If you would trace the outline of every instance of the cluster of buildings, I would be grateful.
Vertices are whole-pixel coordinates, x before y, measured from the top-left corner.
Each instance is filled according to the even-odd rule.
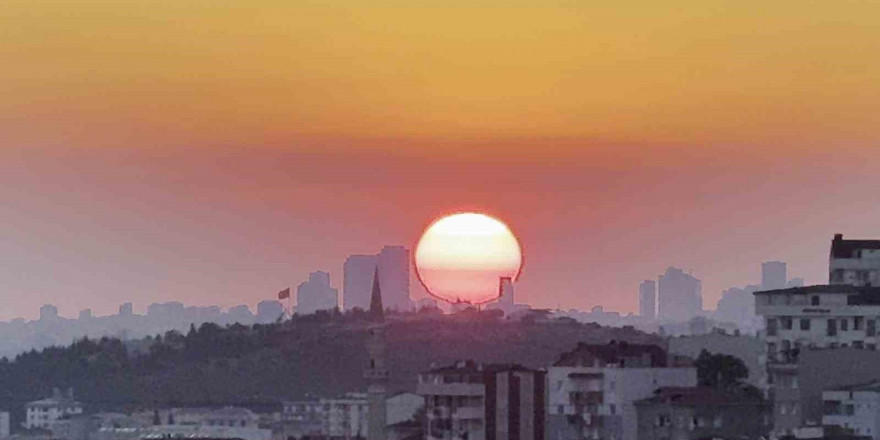
[[[877,330],[880,317],[880,240],[848,240],[839,234],[833,238],[830,251],[828,284],[781,288],[754,292],[756,313],[764,319],[765,329],[760,336],[764,342],[767,367],[767,394],[773,404],[773,427],[776,434],[795,434],[806,429],[835,428],[876,439],[880,437],[877,425],[880,421],[880,408],[872,402],[878,397],[876,383],[880,378]]]

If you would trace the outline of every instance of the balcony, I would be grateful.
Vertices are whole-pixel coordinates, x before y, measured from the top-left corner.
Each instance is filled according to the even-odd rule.
[[[572,404],[576,406],[585,406],[598,404],[602,404],[604,400],[604,394],[599,391],[588,391],[584,392],[575,392],[571,393],[570,399]]]
[[[472,419],[481,420],[485,418],[485,412],[483,407],[458,407],[452,414],[452,419]]]
[[[485,396],[485,385],[481,384],[463,383],[426,383],[425,382],[417,384],[417,393],[421,395],[460,396]]]

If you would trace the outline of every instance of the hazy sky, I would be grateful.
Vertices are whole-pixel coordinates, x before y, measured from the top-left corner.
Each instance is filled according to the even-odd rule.
[[[789,274],[825,282],[829,242],[835,231],[854,237],[880,237],[880,3],[872,1],[633,1],[599,2],[530,0],[414,2],[383,0],[362,1],[156,0],[150,2],[5,0],[0,12],[0,318],[34,317],[40,304],[53,302],[69,317],[85,306],[106,314],[127,300],[142,312],[148,303],[175,299],[194,304],[252,304],[304,279],[310,270],[329,270],[338,287],[345,255],[378,251],[384,243],[414,244],[420,231],[441,213],[467,208],[484,210],[509,222],[525,247],[526,265],[517,288],[521,298],[539,306],[635,310],[638,281],[658,276],[670,263],[692,271],[704,281],[704,303],[713,306],[724,288],[758,281],[761,260],[789,261]]]

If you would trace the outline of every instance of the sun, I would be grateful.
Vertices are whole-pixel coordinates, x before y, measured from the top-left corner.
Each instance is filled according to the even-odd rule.
[[[440,218],[430,225],[421,236],[415,250],[415,265],[419,278],[429,293],[438,298],[451,303],[481,304],[496,299],[499,294],[499,279],[503,277],[518,278],[522,265],[522,251],[517,237],[505,223],[488,215],[477,213],[457,213]]]

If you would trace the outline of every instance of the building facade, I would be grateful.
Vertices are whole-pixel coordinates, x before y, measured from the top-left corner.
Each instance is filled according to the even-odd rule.
[[[420,375],[416,391],[425,398],[427,424],[425,434],[427,440],[543,440],[545,432],[545,372],[515,365],[503,364],[478,364],[472,361],[462,361],[451,366],[433,369]]]
[[[344,397],[332,399],[321,399],[322,411],[322,436],[340,439],[361,439],[368,438],[368,417],[369,405],[367,394],[361,393],[347,393]]]
[[[842,234],[836,234],[832,241],[829,263],[829,284],[836,285],[842,284],[860,286],[880,286],[880,240],[845,240]]]
[[[548,371],[548,436],[553,439],[561,438],[566,440],[583,439],[636,440],[636,418],[635,401],[649,397],[660,387],[691,387],[697,384],[696,369],[690,366],[679,366],[669,361],[667,354],[662,348],[654,345],[613,343],[605,345],[579,344],[577,348],[562,355]]]
[[[351,255],[345,261],[343,267],[343,306],[344,310],[351,310],[355,308],[359,308],[365,311],[369,309],[373,279],[375,273],[377,269],[378,259],[378,255]]]
[[[317,400],[309,401],[294,401],[284,402],[281,417],[283,425],[284,437],[302,438],[307,436],[312,437],[321,435],[324,427],[324,417],[323,404]]]
[[[635,402],[637,417],[636,429],[638,440],[664,440],[739,439],[757,440],[765,438],[771,429],[770,420],[770,405],[759,396],[698,387],[686,388],[661,388],[651,397]]]
[[[313,314],[320,310],[332,310],[338,308],[338,290],[330,286],[330,277],[329,273],[318,271],[310,274],[308,280],[300,284],[297,288],[297,299],[296,314],[303,315]]]
[[[876,440],[880,438],[880,381],[875,381],[870,383],[841,387],[823,392],[823,409],[822,426],[835,426],[852,431],[856,435],[866,436]]]
[[[385,246],[377,256],[380,281],[382,287],[383,303],[386,308],[401,310],[410,310],[413,306],[410,296],[410,251],[402,246]]]
[[[74,399],[72,389],[65,396],[56,388],[51,398],[31,402],[25,405],[26,413],[25,427],[29,429],[35,428],[50,429],[53,423],[63,417],[68,416],[82,414],[84,408],[82,404]]]
[[[658,281],[658,317],[663,320],[674,321],[688,321],[702,312],[701,281],[679,269],[670,266]]]
[[[652,320],[656,317],[656,282],[652,280],[644,280],[639,287],[639,313],[641,317]]]
[[[781,433],[790,432],[804,423],[798,371],[798,358],[804,350],[849,347],[868,350],[876,350],[878,342],[877,331],[880,314],[880,287],[840,285],[820,285],[755,292],[756,312],[765,319],[764,340],[768,371],[768,392],[774,403],[774,426],[776,431]]]
[[[762,271],[761,290],[770,290],[781,289],[787,287],[787,267],[786,263],[779,261],[762,262]]]

